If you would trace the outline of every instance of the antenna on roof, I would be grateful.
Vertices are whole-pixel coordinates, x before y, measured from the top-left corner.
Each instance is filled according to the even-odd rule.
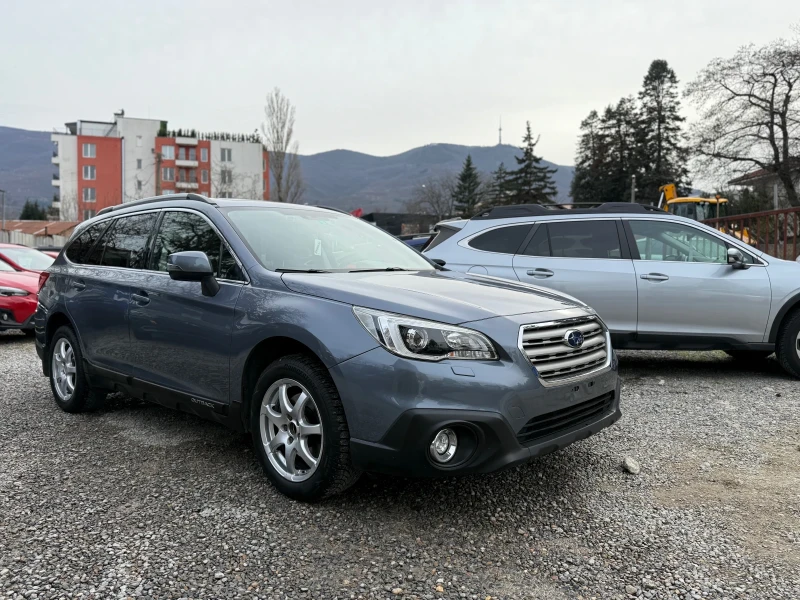
[[[500,115],[499,120],[499,130],[498,128],[499,138],[498,145],[502,145],[502,118]]]

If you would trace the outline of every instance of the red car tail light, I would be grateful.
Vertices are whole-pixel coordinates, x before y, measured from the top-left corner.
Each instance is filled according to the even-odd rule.
[[[38,292],[41,292],[42,289],[46,283],[48,279],[50,274],[47,272],[41,272],[39,276],[38,288]]]

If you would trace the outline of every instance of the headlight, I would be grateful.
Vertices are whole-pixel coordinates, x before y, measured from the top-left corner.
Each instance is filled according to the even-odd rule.
[[[394,354],[420,360],[437,361],[445,359],[488,360],[497,360],[497,354],[491,342],[483,334],[465,328],[358,307],[353,307],[354,314],[365,328],[381,345]]]
[[[0,286],[0,296],[25,296],[29,295],[29,292],[25,290],[11,287]]]

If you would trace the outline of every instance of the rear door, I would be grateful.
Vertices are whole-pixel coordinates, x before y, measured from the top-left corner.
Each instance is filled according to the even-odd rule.
[[[531,229],[531,223],[496,226],[473,235],[459,242],[458,247],[452,256],[443,255],[447,267],[459,271],[505,278],[513,280],[517,279],[513,266],[513,256],[521,248]],[[431,258],[439,258],[435,252],[429,254]]]
[[[771,303],[770,283],[766,270],[754,257],[743,251],[751,267],[747,269],[735,269],[727,263],[728,244],[724,239],[697,227],[660,218],[656,219],[631,219],[625,221],[629,238],[633,240],[634,263],[639,288],[638,323],[638,338],[643,341],[651,339],[663,345],[676,336],[676,344],[685,345],[721,342],[762,342],[764,336]]]
[[[576,297],[595,309],[614,334],[631,334],[636,331],[637,315],[637,287],[635,275],[627,244],[621,243],[621,225],[617,219],[601,219],[583,220],[541,221],[525,246],[513,259],[514,270],[521,281],[555,289]]]
[[[230,348],[235,306],[245,280],[244,272],[227,245],[207,218],[198,212],[187,210],[166,210],[163,214],[157,233],[154,238],[148,267],[133,292],[130,303],[130,332],[137,377],[156,385],[191,396],[196,403],[228,404]],[[182,251],[201,251],[206,253],[217,275],[221,290],[213,297],[203,296],[200,282],[174,281],[166,273],[167,259],[170,254]]]
[[[67,257],[73,264],[66,294],[66,308],[76,327],[85,357],[92,364],[124,374],[130,374],[130,347],[128,329],[128,306],[131,293],[131,286],[136,276],[135,270],[144,266],[148,241],[156,222],[157,212],[149,212],[114,219],[110,224],[104,222],[88,229],[67,252]],[[108,225],[100,238],[99,233]]]

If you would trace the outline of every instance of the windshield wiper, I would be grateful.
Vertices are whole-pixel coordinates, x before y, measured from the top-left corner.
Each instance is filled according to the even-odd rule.
[[[278,268],[274,271],[282,273],[330,273],[331,271],[319,269],[296,269]]]
[[[409,271],[413,270],[400,267],[388,267],[384,268],[361,269],[357,269],[348,271],[349,273],[364,272],[374,272],[397,271]]]

